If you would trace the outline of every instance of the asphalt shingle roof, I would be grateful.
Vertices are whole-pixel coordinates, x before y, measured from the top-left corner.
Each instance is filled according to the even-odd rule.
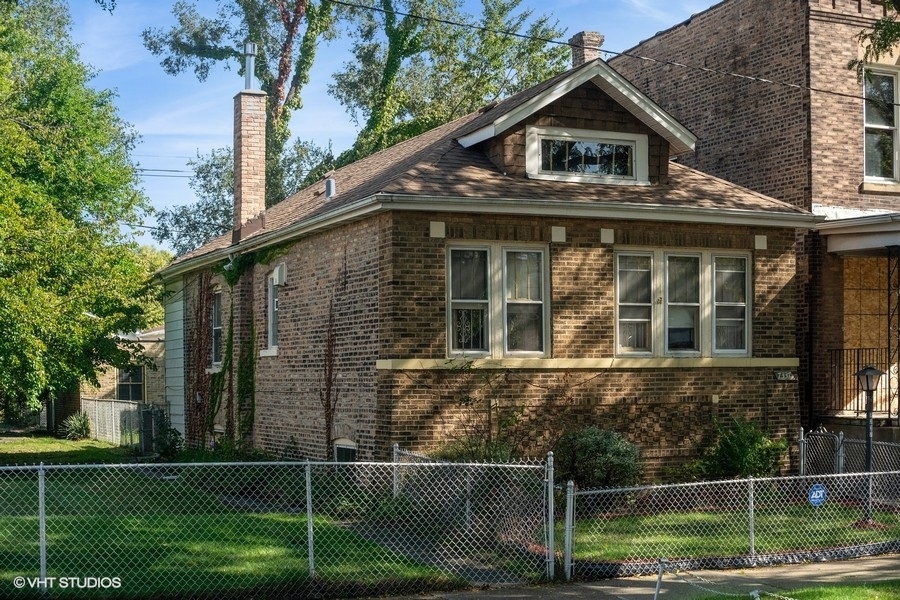
[[[274,233],[307,220],[323,217],[355,203],[380,194],[425,197],[437,202],[441,199],[475,199],[489,205],[492,199],[508,201],[557,201],[571,203],[739,210],[761,213],[780,213],[790,216],[809,215],[805,210],[670,161],[668,183],[636,186],[554,181],[507,176],[476,147],[464,148],[457,139],[481,128],[552,87],[568,75],[569,71],[499,103],[463,117],[336,170],[329,176],[335,180],[337,193],[330,199],[326,199],[323,181],[298,192],[265,212],[264,228],[245,236],[243,241]],[[172,264],[178,264],[232,246],[232,236],[230,232],[177,259]]]

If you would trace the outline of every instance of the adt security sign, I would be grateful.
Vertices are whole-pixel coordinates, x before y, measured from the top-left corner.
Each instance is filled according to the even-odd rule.
[[[821,506],[825,501],[827,497],[827,492],[825,486],[822,484],[815,484],[808,490],[808,501],[814,506]]]

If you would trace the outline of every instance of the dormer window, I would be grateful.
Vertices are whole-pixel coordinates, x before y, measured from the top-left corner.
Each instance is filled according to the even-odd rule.
[[[632,185],[649,183],[648,148],[648,136],[641,134],[548,127],[526,127],[526,171],[530,178],[566,181],[577,181],[607,184]]]

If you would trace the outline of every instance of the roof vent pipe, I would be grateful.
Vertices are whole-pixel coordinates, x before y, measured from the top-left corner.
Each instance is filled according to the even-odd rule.
[[[247,41],[244,46],[245,68],[245,89],[253,89],[253,77],[255,70],[255,57],[257,53],[257,44],[252,42]]]
[[[325,193],[326,199],[332,198],[336,193],[336,180],[332,178],[327,178],[325,181]]]

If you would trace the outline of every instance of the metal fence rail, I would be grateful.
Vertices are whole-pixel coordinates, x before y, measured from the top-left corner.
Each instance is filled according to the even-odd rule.
[[[900,471],[884,473],[750,479],[661,486],[575,491],[573,484],[568,487],[565,550],[566,577],[593,578],[656,573],[661,558],[678,569],[727,568],[845,558],[900,550]]]
[[[138,402],[101,399],[93,399],[81,398],[82,411],[87,414],[91,424],[91,437],[103,441],[121,446],[138,446],[141,424],[140,406]]]
[[[825,474],[857,473],[866,472],[866,440],[846,438],[843,433],[833,433],[822,430],[805,433],[801,428],[799,441],[800,457],[800,475]],[[900,444],[884,442],[872,442],[872,470],[878,472],[900,470]]]
[[[415,592],[477,584],[519,583],[545,579],[549,551],[545,544],[545,465],[521,465],[373,463],[278,463],[87,465],[0,467],[0,597],[28,597],[46,594],[55,597],[105,594],[140,597],[345,597]]]

